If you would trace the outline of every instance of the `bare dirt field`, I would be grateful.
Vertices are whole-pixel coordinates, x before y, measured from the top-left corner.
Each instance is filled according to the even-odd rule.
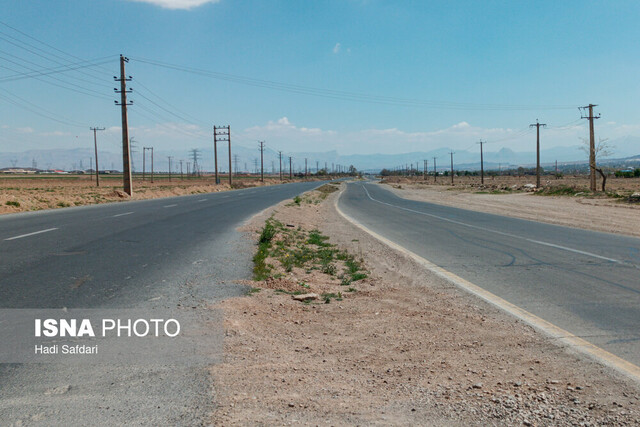
[[[16,176],[0,175],[0,214],[49,209],[128,200],[138,200],[223,191],[231,189],[225,179],[218,185],[214,185],[214,178],[210,176],[199,178],[186,178],[181,180],[177,175],[170,182],[166,175],[158,176],[152,184],[149,178],[143,181],[140,177],[135,177],[133,185],[134,191],[133,198],[122,191],[122,177],[108,176],[100,176],[100,187],[95,186],[95,179],[88,175],[65,176],[65,177],[45,175]],[[278,179],[266,178],[263,184],[257,177],[241,177],[234,179],[233,188],[240,188],[282,183]]]
[[[247,296],[223,301],[226,334],[224,362],[211,368],[218,407],[210,421],[216,425],[640,425],[640,389],[637,383],[620,377],[596,363],[586,359],[482,301],[463,292],[353,226],[337,213],[333,204],[338,193],[330,193],[326,199],[314,192],[295,201],[288,201],[252,219],[245,230],[250,238],[263,241],[257,256],[263,267],[256,270],[266,279],[247,283],[253,289]],[[303,302],[293,299],[312,292],[320,298]],[[274,229],[265,234],[267,219]]]
[[[552,181],[547,187],[574,188],[579,191],[565,195],[543,195],[548,189],[538,194],[532,190],[528,191],[523,189],[525,184],[535,183],[535,177],[497,177],[493,181],[489,178],[485,179],[485,187],[480,187],[479,178],[455,177],[456,183],[453,187],[445,177],[438,177],[438,182],[434,184],[432,176],[426,182],[421,178],[403,178],[393,177],[382,181],[389,185],[385,186],[402,197],[414,200],[431,202],[444,205],[556,224],[600,231],[617,233],[640,237],[640,203],[630,203],[624,197],[609,197],[588,192],[588,179],[584,177],[571,177]],[[640,179],[610,178],[611,190],[620,194],[628,195],[640,190]]]

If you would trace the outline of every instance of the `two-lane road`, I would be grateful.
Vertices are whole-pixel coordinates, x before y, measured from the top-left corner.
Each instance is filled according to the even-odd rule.
[[[319,182],[306,182],[225,192],[121,203],[116,203],[12,215],[0,217],[0,278],[1,308],[112,307],[131,306],[157,294],[171,292],[170,284],[190,279],[195,270],[202,269],[213,275],[234,260],[226,248],[236,227],[249,217],[274,204],[318,186]],[[239,276],[246,276],[246,268]]]
[[[640,365],[640,239],[618,235],[571,228],[460,209],[400,198],[379,185],[368,183],[348,184],[338,203],[341,210],[367,228],[433,263],[519,307],[636,365]]]

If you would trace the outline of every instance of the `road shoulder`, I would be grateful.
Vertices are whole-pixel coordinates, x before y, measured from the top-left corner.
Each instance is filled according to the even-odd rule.
[[[226,327],[225,363],[211,368],[218,406],[212,421],[217,424],[293,423],[304,424],[429,424],[433,425],[506,423],[555,424],[635,424],[640,396],[637,385],[591,361],[576,356],[554,341],[492,306],[460,290],[447,281],[426,270],[413,260],[383,245],[342,218],[333,207],[335,193],[319,204],[279,204],[274,218],[297,229],[319,229],[338,248],[362,258],[370,277],[356,286],[357,292],[344,293],[343,301],[309,305],[294,300],[290,294],[277,292],[264,282],[253,282],[249,286],[262,289],[247,296],[222,302]],[[293,283],[308,279],[303,271],[293,270],[284,278]],[[254,237],[264,224],[264,216],[253,221]]]

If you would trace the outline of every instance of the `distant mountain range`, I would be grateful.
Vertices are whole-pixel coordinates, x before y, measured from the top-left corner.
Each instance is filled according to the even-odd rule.
[[[315,171],[316,166],[322,168],[340,164],[344,166],[354,165],[358,170],[377,171],[383,168],[391,168],[409,165],[422,169],[424,160],[428,160],[428,168],[433,169],[433,160],[435,156],[438,170],[444,170],[450,167],[450,148],[439,148],[435,150],[396,154],[364,154],[340,155],[337,151],[319,152],[300,152],[283,154],[282,165],[283,171],[288,172],[289,164],[288,155],[292,155],[292,166],[294,171],[304,170],[306,157],[309,171]],[[94,167],[94,151],[90,148],[31,150],[13,153],[0,153],[0,168],[12,167],[36,167],[40,169],[61,169],[66,170],[89,169]],[[535,152],[517,152],[505,147],[495,151],[487,151],[485,146],[484,155],[485,168],[492,169],[534,166],[536,159]],[[543,165],[550,165],[556,162],[563,163],[584,163],[587,159],[586,153],[577,146],[559,147],[541,150],[541,161]],[[159,171],[168,171],[168,156],[172,156],[172,171],[179,171],[181,159],[183,169],[186,173],[188,163],[194,164],[188,150],[159,150],[154,153],[154,170]],[[254,172],[259,167],[260,155],[258,148],[251,149],[240,146],[232,147],[232,159],[234,170]],[[614,159],[622,159],[640,157],[640,137],[629,136],[610,141],[614,149]],[[454,151],[454,169],[473,170],[480,168],[479,146],[472,151]],[[99,165],[101,170],[105,169],[122,170],[122,155],[118,153],[99,151]],[[213,147],[200,147],[198,162],[202,171],[213,171]],[[279,161],[278,152],[265,148],[264,159],[265,171],[279,171]],[[226,148],[219,148],[218,157],[218,164],[221,171],[227,171],[229,160]],[[133,153],[133,167],[135,171],[142,172],[142,153]],[[147,151],[146,169],[150,170],[150,155]]]

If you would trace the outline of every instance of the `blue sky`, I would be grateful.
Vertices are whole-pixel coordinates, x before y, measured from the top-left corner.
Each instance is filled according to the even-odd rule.
[[[175,150],[210,145],[212,124],[231,124],[235,142],[248,147],[263,139],[269,148],[288,152],[337,150],[342,154],[426,151],[441,147],[463,150],[480,139],[487,140],[492,151],[504,147],[530,152],[535,146],[534,134],[526,128],[538,118],[550,127],[543,132],[543,147],[578,145],[589,133],[577,107],[591,103],[598,104],[597,136],[614,139],[628,135],[640,136],[638,58],[640,3],[636,1],[419,1],[339,0],[331,1],[143,0],[0,0],[3,12],[0,27],[0,151],[84,147],[93,143],[89,125],[109,128],[100,135],[102,149],[116,152],[119,148],[120,117],[112,87],[120,52],[131,59],[126,72],[133,76],[130,115],[131,134],[143,145]],[[16,78],[32,71],[99,58],[106,60],[99,66],[34,78]],[[152,65],[146,61],[228,75],[223,79]],[[258,86],[288,85],[285,91],[234,82],[238,77],[258,79]],[[369,102],[353,101],[347,92],[370,96]],[[318,88],[320,96],[309,95],[310,88]]]

